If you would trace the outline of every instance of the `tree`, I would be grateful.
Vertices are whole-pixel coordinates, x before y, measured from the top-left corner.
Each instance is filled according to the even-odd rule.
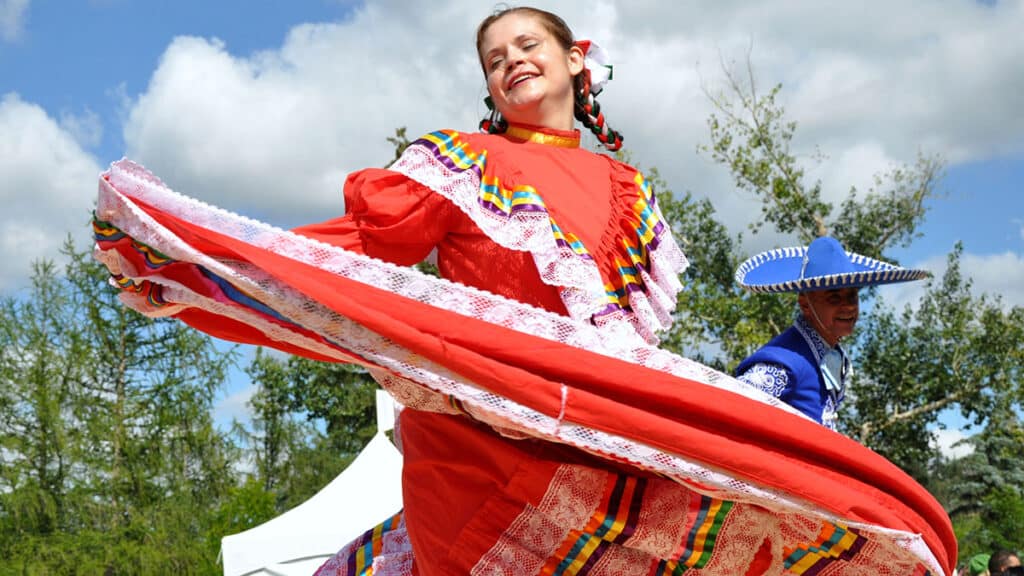
[[[273,495],[277,511],[282,512],[306,500],[334,478],[354,459],[376,433],[375,395],[378,385],[363,368],[351,365],[318,362],[295,356],[282,358],[259,351],[247,370],[257,388],[250,402],[254,414],[249,430],[238,424],[237,431],[252,455],[254,468],[252,479],[260,483],[268,494]]]
[[[778,233],[795,235],[804,245],[816,237],[827,233],[841,240],[847,249],[877,258],[890,248],[908,245],[917,235],[916,230],[926,214],[928,201],[936,196],[935,185],[941,176],[943,163],[939,157],[921,155],[914,165],[897,167],[875,177],[875,185],[861,195],[852,185],[837,217],[829,219],[834,207],[822,199],[822,185],[820,181],[805,183],[805,171],[790,148],[797,126],[795,122],[785,120],[785,109],[775,101],[783,87],[776,85],[764,95],[758,93],[751,64],[748,58],[745,81],[723,64],[727,86],[726,93],[706,93],[716,110],[708,119],[711,143],[698,148],[730,169],[737,187],[750,193],[761,202],[763,220],[750,223],[750,229],[756,233],[766,223],[772,224]],[[810,159],[820,162],[822,155],[816,152]]]
[[[896,313],[870,290],[863,291],[861,326],[851,343],[856,365],[840,429],[879,451],[922,480],[926,480],[930,463],[938,456],[929,431],[942,410],[955,409],[981,424],[996,407],[1021,406],[1020,358],[1024,344],[1020,309],[1004,307],[998,298],[972,295],[970,282],[961,277],[958,264],[961,250],[954,248],[945,277],[928,285],[927,293],[918,308]],[[729,170],[736,186],[761,204],[761,218],[748,227],[753,236],[770,229],[804,244],[826,232],[838,238],[849,250],[891,261],[890,249],[909,245],[915,238],[941,178],[943,162],[936,156],[920,155],[915,162],[875,176],[873,187],[863,192],[851,187],[838,210],[824,198],[821,181],[807,182],[804,164],[791,148],[797,128],[778,102],[781,86],[759,93],[749,63],[744,78],[726,68],[724,91],[707,94],[716,110],[708,119],[710,143],[698,149]],[[693,263],[683,276],[684,291],[680,294],[676,323],[663,345],[729,372],[736,363],[790,324],[795,312],[795,295],[750,295],[737,288],[732,274],[745,258],[743,232],[731,237],[709,201],[689,194],[674,197],[654,170],[648,171],[659,192],[660,207]],[[817,151],[806,158],[817,163],[824,157]]]
[[[851,250],[882,259],[886,250],[909,244],[926,212],[927,200],[934,198],[942,164],[937,157],[921,156],[914,165],[898,167],[875,177],[875,186],[863,193],[851,187],[838,215],[832,219],[834,207],[822,198],[822,182],[806,183],[806,170],[790,147],[798,125],[785,119],[785,109],[776,102],[782,87],[776,84],[766,95],[757,91],[753,72],[748,63],[745,81],[725,66],[726,89],[718,93],[706,92],[716,111],[708,119],[710,143],[697,148],[730,170],[736,187],[761,203],[761,218],[749,224],[750,233],[756,235],[769,225],[775,232],[796,237],[793,243],[806,243],[821,234],[830,233]],[[796,300],[794,295],[747,295],[735,285],[734,271],[748,255],[743,252],[743,235],[730,236],[708,199],[697,199],[689,192],[675,198],[655,169],[647,170],[659,194],[661,209],[692,263],[682,279],[685,287],[678,300],[676,323],[663,345],[727,371],[762,344],[791,324]],[[811,154],[811,161],[821,161],[821,153]]]
[[[956,406],[963,416],[979,424],[1021,404],[1021,362],[1024,358],[1024,309],[1015,307],[1005,310],[999,298],[972,295],[970,281],[963,278],[958,264],[962,247],[957,246],[949,257],[947,271],[939,282],[931,283],[916,310],[908,306],[900,315],[883,306],[877,306],[861,333],[858,350],[862,368],[856,373],[857,393],[852,402],[854,409],[846,419],[847,427],[858,439],[909,468],[923,471],[934,456],[926,429],[936,424],[939,411]]]
[[[56,275],[54,263],[45,261],[34,264],[29,295],[24,302],[11,298],[4,299],[0,312],[0,415],[0,518],[4,529],[0,531],[0,542],[9,546],[17,541],[37,535],[50,535],[62,529],[71,488],[70,477],[75,459],[76,430],[68,418],[74,407],[74,383],[81,379],[85,343],[63,313],[70,307],[70,299]]]
[[[321,420],[325,427],[326,441],[338,457],[351,459],[355,457],[372,438],[376,432],[376,414],[375,403],[377,384],[363,367],[347,364],[320,363],[301,358],[290,358],[289,367],[293,374],[292,405],[294,409],[306,414],[307,418]]]
[[[972,447],[974,451],[965,457],[949,460],[941,458],[933,465],[931,488],[950,513],[961,547],[961,557],[1003,548],[1013,549],[1020,545],[1019,535],[1024,533],[1024,468],[1019,464],[1024,458],[1024,424],[1016,411],[995,409],[983,430],[961,442]]]
[[[106,271],[86,254],[67,246],[69,262],[67,272],[79,332],[96,345],[89,349],[88,370],[80,383],[82,399],[79,417],[89,434],[89,452],[82,459],[89,472],[88,487],[92,494],[108,500],[112,504],[94,515],[95,527],[131,537],[152,527],[153,516],[181,521],[181,526],[168,527],[167,538],[189,540],[187,534],[201,532],[200,519],[190,509],[208,507],[232,486],[232,449],[224,434],[214,428],[211,415],[215,395],[234,359],[233,354],[221,354],[214,349],[211,339],[176,321],[151,320],[123,306],[105,280]]]
[[[232,485],[233,450],[226,437],[212,426],[211,406],[232,357],[215,352],[210,339],[176,322],[148,319],[121,306],[103,268],[68,241],[63,250],[68,261],[62,276],[51,262],[37,263],[31,290],[22,299],[8,298],[0,311],[5,399],[0,405],[0,445],[5,463],[0,477],[0,557],[23,573],[162,573],[212,571],[218,549],[202,546],[210,519],[195,511],[212,509]]]
[[[400,159],[402,154],[411,143],[407,136],[407,126],[403,126],[395,129],[394,135],[386,138],[387,141],[394,146],[394,158],[385,165],[385,168],[389,167]]]
[[[287,480],[288,474],[288,458],[303,441],[303,432],[293,419],[290,395],[291,375],[285,363],[257,348],[256,356],[245,371],[258,387],[248,403],[253,410],[252,431],[240,430],[250,447],[256,477],[266,492],[271,493]]]

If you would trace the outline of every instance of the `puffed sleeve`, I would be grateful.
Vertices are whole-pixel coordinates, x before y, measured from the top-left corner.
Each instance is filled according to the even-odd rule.
[[[346,214],[342,217],[293,229],[297,233],[343,248],[402,265],[411,265],[423,260],[455,224],[459,211],[449,200],[403,175],[388,169],[366,169],[350,174],[346,180],[344,191]]]

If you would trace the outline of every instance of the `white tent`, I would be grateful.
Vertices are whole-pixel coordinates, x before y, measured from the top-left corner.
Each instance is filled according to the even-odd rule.
[[[394,406],[388,394],[378,390],[376,399],[378,431],[374,438],[344,471],[319,492],[298,506],[260,525],[238,534],[226,536],[222,539],[221,554],[225,576],[308,576],[344,545],[401,509],[401,478],[402,456],[384,433],[394,425]]]

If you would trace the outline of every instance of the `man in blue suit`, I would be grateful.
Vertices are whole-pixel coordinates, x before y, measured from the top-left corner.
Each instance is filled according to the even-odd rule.
[[[807,247],[775,249],[755,256],[743,263],[735,275],[741,286],[755,293],[798,292],[799,311],[793,325],[741,362],[736,370],[737,378],[778,398],[832,430],[836,429],[838,408],[845,395],[846,382],[851,372],[850,358],[839,342],[852,334],[859,316],[859,290],[862,286],[915,280],[931,276],[927,271],[906,269],[860,255],[846,252],[838,241],[830,237],[819,237]]]

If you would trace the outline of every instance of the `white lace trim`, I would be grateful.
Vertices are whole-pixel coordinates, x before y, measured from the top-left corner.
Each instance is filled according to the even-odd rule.
[[[552,233],[549,214],[545,212],[515,212],[509,217],[497,215],[479,204],[480,179],[474,170],[452,171],[426,146],[412,145],[390,169],[406,176],[448,199],[472,220],[491,240],[507,249],[530,252],[543,283],[560,288],[560,295],[571,317],[580,320],[593,320],[599,325],[626,323],[651,343],[657,343],[657,333],[668,329],[673,321],[671,314],[675,307],[677,294],[683,289],[678,277],[688,266],[688,261],[676,242],[667,223],[648,251],[650,274],[643,270],[639,271],[647,293],[639,291],[630,292],[628,296],[632,312],[622,310],[601,314],[609,306],[604,285],[597,266],[592,260],[578,256],[570,248],[558,244]],[[664,224],[664,219],[656,205],[652,203],[652,208]]]
[[[458,399],[472,416],[499,429],[572,445],[589,452],[659,472],[699,492],[726,500],[754,503],[780,512],[807,514],[886,536],[941,575],[940,566],[920,536],[847,521],[778,492],[751,484],[700,463],[621,437],[552,417],[479,388],[449,370],[408,351],[385,338],[307,298],[255,268],[236,261],[211,259],[180,240],[132,203],[134,197],[195,224],[283,254],[295,260],[447,310],[724,389],[795,414],[801,414],[775,398],[701,364],[646,344],[632,332],[610,331],[481,291],[330,246],[211,206],[173,192],[139,165],[123,160],[112,165],[101,181],[96,215],[137,240],[154,247],[172,259],[201,265],[297,324],[320,335],[363,358],[367,365],[384,367],[391,376],[378,380],[407,406],[422,409],[439,409],[448,395]],[[162,277],[144,277],[165,286],[164,296],[176,306],[191,306],[240,321],[262,330],[268,337],[341,360],[349,358],[345,354],[294,331],[272,323],[253,311],[208,299]],[[97,257],[115,273],[139,280],[129,263],[114,252],[98,251]],[[127,305],[149,315],[166,315],[167,307],[154,309],[147,300],[127,291],[122,297]]]
[[[801,413],[784,403],[698,362],[671,353],[644,342],[631,330],[619,331],[595,326],[475,288],[420,273],[414,268],[399,266],[339,248],[235,214],[174,192],[142,167],[128,160],[113,163],[106,175],[110,182],[101,179],[97,213],[99,219],[116,222],[120,229],[147,245],[158,246],[162,253],[173,259],[202,265],[249,295],[260,294],[259,300],[304,327],[317,330],[327,309],[272,279],[260,270],[236,261],[216,261],[179,240],[133,204],[129,198],[134,198],[200,226],[364,284],[394,292],[411,299],[518,331],[637,364],[740,394],[795,414]],[[134,271],[117,268],[117,272],[133,278]],[[148,314],[167,315],[163,309],[151,309]],[[293,303],[301,299],[308,302],[298,306]],[[313,314],[307,309],[311,306],[317,308]]]

